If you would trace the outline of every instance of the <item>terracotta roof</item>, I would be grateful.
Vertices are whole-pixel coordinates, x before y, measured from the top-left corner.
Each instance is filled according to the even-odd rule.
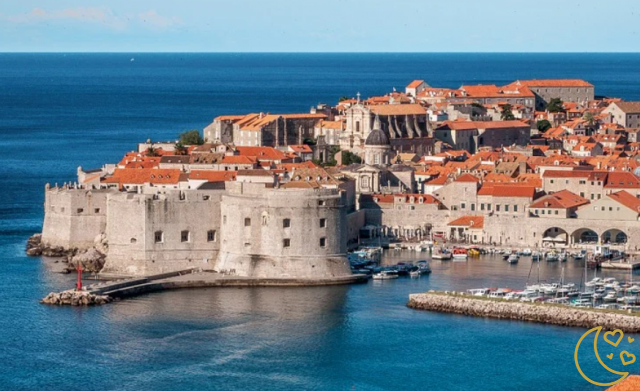
[[[579,79],[542,79],[540,80],[535,79],[531,80],[519,80],[511,84],[532,87],[593,87],[593,85],[583,80]]]
[[[565,209],[579,206],[584,205],[589,203],[589,200],[586,199],[567,190],[563,190],[558,192],[545,196],[539,199],[530,205],[530,208],[544,208]]]
[[[224,171],[202,170],[192,170],[189,174],[189,179],[196,180],[205,180],[208,182],[219,182],[232,181],[236,180],[236,171]]]
[[[447,226],[451,226],[466,227],[476,229],[482,229],[484,225],[484,216],[463,216],[450,222]]]
[[[257,158],[253,156],[250,156],[240,155],[238,156],[224,156],[221,161],[222,164],[254,164],[257,162]]]
[[[321,120],[318,125],[319,126],[324,129],[336,129],[340,130],[344,129],[344,121],[331,121]]]
[[[116,169],[112,176],[104,178],[101,182],[106,183],[133,184],[144,184],[148,183],[155,184],[177,184],[180,180],[181,174],[181,170],[177,169],[146,169]]]
[[[214,121],[236,121],[240,120],[246,116],[244,115],[222,115],[215,118]]]
[[[529,198],[533,199],[535,192],[535,187],[526,185],[510,184],[484,184],[476,195],[481,196],[486,195],[496,197],[520,197]]]
[[[545,170],[542,178],[584,178],[590,180],[604,181],[607,176],[607,172],[601,172],[589,170]]]
[[[620,102],[616,102],[612,103],[614,104],[620,108],[623,112],[628,113],[640,113],[640,101],[622,101]]]
[[[236,149],[240,155],[247,156],[252,156],[257,158],[260,160],[281,160],[286,158],[286,156],[283,152],[271,147],[253,147],[244,146],[240,147],[236,147]]]
[[[376,114],[384,116],[393,115],[426,115],[426,109],[422,105],[418,104],[390,104],[388,105],[377,105],[369,107],[372,112]]]
[[[608,195],[608,197],[621,204],[632,210],[637,213],[640,213],[640,199],[623,190],[618,192]]]
[[[408,84],[406,88],[416,88],[420,86],[420,85],[424,83],[424,80],[415,80]]]
[[[326,115],[321,113],[296,113],[294,114],[283,114],[279,115],[286,119],[322,119],[326,118]]]
[[[363,202],[388,203],[395,203],[399,202],[404,203],[410,203],[412,196],[415,204],[419,204],[422,198],[422,204],[440,204],[440,202],[434,197],[430,195],[420,194],[371,194],[369,195],[361,195]]]
[[[301,153],[309,153],[313,152],[311,148],[307,145],[303,144],[301,145],[289,145],[289,148],[294,151],[292,152]]]
[[[609,172],[605,184],[605,188],[631,188],[635,189],[640,188],[640,179],[632,173],[628,172]]]
[[[465,173],[457,178],[455,181],[456,182],[468,182],[479,183],[480,181],[481,180],[477,177],[467,173]]]
[[[525,86],[515,86],[511,85],[503,87],[499,87],[495,85],[477,85],[473,86],[461,86],[460,91],[466,92],[465,97],[474,98],[493,98],[516,97],[534,97],[535,95]]]
[[[275,174],[274,172],[270,170],[260,169],[253,169],[249,170],[238,170],[237,172],[237,176],[262,176],[266,177],[269,176],[273,177]]]
[[[297,169],[304,168],[312,168],[317,167],[317,165],[311,161],[305,161],[307,162],[297,163],[285,163],[277,164],[276,167],[283,170],[287,172],[290,171]]]
[[[530,126],[522,121],[515,120],[513,121],[445,121],[438,129],[443,127],[447,127],[453,130],[462,130],[485,129],[499,129],[508,128],[523,127],[530,128]]]

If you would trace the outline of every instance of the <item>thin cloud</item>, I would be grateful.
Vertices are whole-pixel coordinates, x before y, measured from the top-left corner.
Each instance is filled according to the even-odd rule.
[[[92,24],[116,30],[124,30],[133,25],[138,25],[152,29],[161,30],[182,24],[182,19],[175,17],[166,17],[157,13],[154,9],[136,15],[128,14],[118,14],[109,8],[105,7],[80,7],[78,8],[70,8],[58,10],[48,10],[41,8],[34,8],[30,12],[23,14],[6,16],[0,19],[16,24],[40,24],[52,21],[68,22],[68,21],[88,24]]]

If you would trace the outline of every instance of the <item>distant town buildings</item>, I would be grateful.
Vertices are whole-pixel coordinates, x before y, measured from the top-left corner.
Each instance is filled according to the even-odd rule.
[[[67,247],[90,247],[98,234],[108,236],[107,270],[117,273],[139,275],[196,266],[243,276],[335,276],[345,272],[345,252],[359,243],[363,232],[388,240],[433,240],[535,247],[581,247],[603,242],[628,251],[640,248],[640,103],[607,97],[596,99],[593,85],[583,80],[566,80],[518,80],[506,86],[465,86],[455,89],[433,87],[422,80],[412,81],[403,92],[392,91],[382,96],[343,98],[334,106],[319,103],[307,113],[278,114],[256,113],[218,116],[203,130],[204,144],[182,146],[172,142],[144,142],[117,162],[92,170],[78,169],[78,182],[46,187],[44,242]]]

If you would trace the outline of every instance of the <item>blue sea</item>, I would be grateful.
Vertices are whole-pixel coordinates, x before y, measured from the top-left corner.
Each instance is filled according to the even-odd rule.
[[[480,319],[416,311],[405,308],[409,294],[433,289],[464,289],[491,286],[521,288],[536,272],[526,260],[513,267],[494,257],[460,263],[433,262],[433,274],[424,278],[353,286],[317,288],[208,289],[153,294],[94,308],[47,307],[37,302],[50,291],[73,287],[73,276],[54,273],[55,260],[25,257],[23,248],[28,237],[42,228],[44,184],[75,180],[76,167],[95,168],[118,159],[144,139],[169,140],[186,129],[202,129],[217,115],[264,111],[275,113],[305,112],[319,102],[334,104],[340,96],[385,94],[395,88],[401,91],[412,79],[423,79],[433,86],[458,87],[463,84],[505,84],[521,78],[583,78],[596,85],[596,94],[640,100],[640,54],[126,54],[0,54],[0,342],[0,390],[421,390],[599,390],[581,377],[574,364],[574,348],[584,330],[518,322]],[[590,344],[579,352],[584,370],[600,383],[616,380],[589,354]],[[623,368],[617,358],[622,348],[638,355],[640,349],[632,344],[613,348],[600,341],[600,354],[614,353],[611,368],[640,374],[640,362]],[[583,271],[580,263],[567,262],[567,279],[579,282]],[[543,279],[560,278],[560,265],[540,265]],[[389,261],[416,258],[416,253],[389,254]]]

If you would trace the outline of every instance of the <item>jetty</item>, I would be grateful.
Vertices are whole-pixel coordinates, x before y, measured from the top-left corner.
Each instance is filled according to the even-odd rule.
[[[590,328],[601,326],[605,329],[610,330],[620,329],[625,332],[640,333],[640,316],[619,310],[603,310],[587,308],[577,308],[548,303],[523,302],[474,296],[458,292],[442,292],[430,291],[426,293],[410,294],[407,306],[414,309],[479,317],[501,319],[525,321],[573,327]]]
[[[151,293],[179,289],[241,287],[303,287],[337,285],[368,282],[369,276],[356,274],[331,278],[310,279],[306,278],[257,278],[245,277],[192,268],[179,271],[136,278],[121,278],[98,282],[84,287],[82,291],[68,290],[58,293],[52,292],[40,301],[44,304],[82,306],[107,304],[116,300]]]

